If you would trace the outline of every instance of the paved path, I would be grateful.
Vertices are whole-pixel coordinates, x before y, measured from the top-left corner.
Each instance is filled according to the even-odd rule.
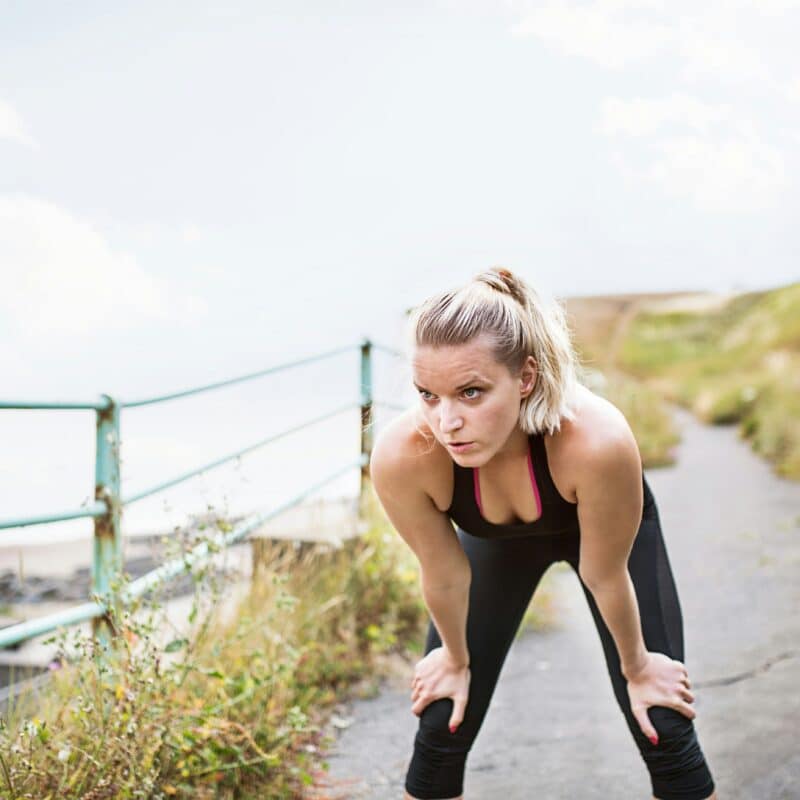
[[[647,478],[655,494],[683,610],[687,666],[695,688],[698,735],[716,779],[720,800],[780,800],[800,797],[800,580],[800,485],[780,479],[737,438],[734,429],[701,426],[685,411],[675,410],[683,435],[676,467],[648,471]],[[650,797],[649,779],[613,697],[599,641],[575,576],[568,571],[551,574],[559,608],[560,628],[549,632],[522,634],[512,646],[482,729],[469,757],[465,783],[466,800],[519,799],[643,800]],[[341,787],[328,797],[400,800],[417,720],[410,710],[410,666],[405,676],[386,682],[377,698],[349,703],[341,712],[352,723],[344,729],[329,729],[339,737],[330,758],[330,777]]]

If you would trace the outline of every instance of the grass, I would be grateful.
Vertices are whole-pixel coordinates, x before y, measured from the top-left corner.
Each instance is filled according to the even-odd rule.
[[[662,394],[650,385],[635,379],[618,370],[609,370],[607,380],[599,392],[622,412],[630,425],[637,442],[644,467],[651,468],[668,465],[674,463],[673,447],[681,440],[675,429],[669,410]]]
[[[603,298],[594,310],[591,298],[581,300],[580,304],[572,303],[571,324],[575,346],[584,374],[584,382],[595,393],[605,398],[622,412],[629,424],[637,442],[644,467],[651,468],[674,463],[673,448],[680,438],[673,424],[666,397],[660,389],[619,368],[616,363],[616,350],[622,345],[626,317],[631,314],[631,300],[612,303],[613,299]]]
[[[800,480],[800,282],[784,287],[736,296],[721,308],[712,312],[639,313],[629,327],[620,348],[619,366],[641,382],[693,411],[703,421],[712,424],[736,424],[742,438],[749,440],[754,450],[770,461],[778,474]]]
[[[164,624],[163,607],[155,598],[117,620],[121,632],[118,649],[104,654],[76,629],[60,637],[61,647],[78,655],[54,673],[51,683],[35,697],[23,695],[4,718],[0,734],[0,795],[4,798],[81,798],[85,800],[104,798],[297,798],[325,770],[320,722],[360,679],[373,672],[382,653],[395,652],[411,657],[423,634],[424,611],[411,554],[375,513],[368,531],[339,550],[320,545],[301,550],[275,544],[266,567],[229,618],[217,612],[232,586],[215,583],[211,571],[197,573],[190,634],[157,647],[155,632]]]
[[[392,658],[404,661],[410,675],[423,650],[427,615],[421,596],[417,560],[388,523],[373,495],[368,506],[368,531],[336,551],[326,544],[295,548],[291,543],[271,543],[257,578],[224,612],[225,601],[236,587],[206,567],[195,572],[193,603],[187,622],[191,629],[172,638],[155,635],[167,625],[162,601],[155,595],[116,619],[120,633],[114,650],[102,652],[87,635],[74,628],[55,637],[65,661],[36,696],[23,692],[0,723],[0,797],[33,799],[170,798],[300,798],[325,781],[327,740],[322,732],[336,705],[371,686]],[[553,624],[555,609],[549,587],[543,584],[531,604],[523,627],[541,630]],[[229,529],[229,522],[219,520],[220,530]]]
[[[771,463],[777,474],[796,480],[800,479],[800,282],[771,290],[743,293],[701,310],[674,302],[670,311],[656,307],[665,299],[681,299],[672,295],[627,295],[572,299],[567,302],[578,350],[594,381],[590,388],[605,396],[625,414],[638,441],[645,468],[673,463],[672,448],[679,438],[671,423],[667,403],[681,404],[707,424],[736,424],[741,437],[749,441],[754,450]]]

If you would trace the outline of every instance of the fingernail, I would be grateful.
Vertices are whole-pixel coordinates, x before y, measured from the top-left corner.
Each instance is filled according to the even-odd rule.
[[[455,725],[449,725],[449,729],[451,733],[455,733],[457,726]]]
[[[654,746],[658,744],[658,737],[656,736],[652,736],[654,737],[648,737]]]

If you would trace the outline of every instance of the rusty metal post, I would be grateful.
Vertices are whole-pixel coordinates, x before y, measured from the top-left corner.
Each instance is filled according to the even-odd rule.
[[[360,482],[359,513],[363,518],[367,496],[369,480],[369,460],[373,443],[372,420],[372,403],[373,405],[371,360],[372,346],[370,339],[365,339],[361,346],[361,368],[360,373],[361,401],[361,453],[362,461]]]
[[[94,530],[94,547],[91,580],[91,591],[99,596],[102,602],[108,602],[115,612],[119,612],[118,583],[122,572],[120,515],[120,405],[108,395],[102,395],[107,401],[106,408],[97,410],[96,437],[95,491],[95,499],[105,503],[108,509],[106,515],[95,517]],[[93,619],[92,628],[96,643],[110,646],[113,629],[107,616]]]

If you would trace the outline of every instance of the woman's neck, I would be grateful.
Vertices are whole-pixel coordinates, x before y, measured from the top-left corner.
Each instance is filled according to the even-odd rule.
[[[529,435],[517,425],[516,425],[502,446],[487,464],[501,466],[506,465],[515,461],[527,459],[529,451]]]

